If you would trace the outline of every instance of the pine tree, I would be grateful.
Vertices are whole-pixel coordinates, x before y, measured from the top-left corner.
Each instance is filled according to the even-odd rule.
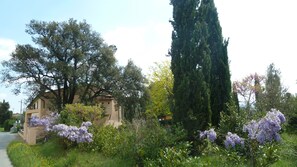
[[[172,43],[171,50],[169,54],[172,58],[171,63],[171,67],[174,77],[174,87],[173,85],[174,100],[173,117],[176,122],[181,122],[188,133],[191,138],[197,130],[203,130],[207,127],[211,120],[210,99],[210,93],[209,89],[211,61],[210,60],[210,51],[207,44],[206,38],[208,35],[206,23],[199,19],[200,5],[200,1],[194,0],[171,0],[171,4],[173,5],[173,19],[172,23],[173,27],[172,38]]]
[[[209,35],[207,39],[207,43],[211,52],[211,70],[210,77],[211,75],[210,84],[210,90],[211,94],[210,97],[211,101],[212,121],[212,125],[218,126],[220,121],[220,112],[227,111],[227,103],[230,102],[231,96],[231,84],[229,66],[227,50],[228,42],[229,41],[223,40],[221,27],[219,22],[217,10],[213,0],[202,0],[200,8],[200,20],[206,22]]]

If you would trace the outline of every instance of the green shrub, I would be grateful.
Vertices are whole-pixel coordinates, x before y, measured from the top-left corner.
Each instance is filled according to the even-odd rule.
[[[85,151],[94,151],[101,152],[106,156],[113,156],[117,154],[118,148],[120,144],[120,143],[123,138],[117,129],[110,125],[106,126],[101,126],[103,127],[94,126],[90,128],[90,131],[93,135],[93,142],[89,143],[80,143],[79,145],[79,149]]]
[[[170,147],[177,143],[184,140],[186,136],[185,132],[180,126],[164,127],[160,126],[159,122],[155,119],[146,120],[142,119],[136,119],[131,123],[127,123],[123,125],[118,129],[111,126],[106,126],[100,127],[95,125],[95,126],[90,127],[90,131],[93,135],[93,142],[89,143],[82,143],[78,144],[78,148],[82,151],[91,152],[101,152],[104,156],[113,157],[118,157],[124,159],[129,159],[129,161],[134,162],[143,167],[143,162],[147,159],[154,159],[158,157],[161,150],[167,147]]]
[[[224,112],[221,112],[220,115],[221,119],[220,121],[220,125],[219,132],[222,134],[226,134],[229,132],[235,133],[241,135],[239,134],[243,134],[242,129],[243,125],[248,121],[247,118],[247,112],[243,110],[238,111],[237,107],[232,103],[227,105],[228,107],[228,113]]]
[[[106,126],[102,127],[94,126],[89,130],[93,135],[93,142],[89,143],[83,143],[79,144],[79,149],[83,151],[92,151],[101,152],[105,156],[113,157],[117,156],[124,159],[129,159],[134,162],[138,162],[138,165],[143,165],[144,159],[154,159],[158,157],[160,151],[166,147],[172,146],[178,141],[185,137],[185,133],[182,129],[178,128],[167,129],[159,125],[159,123],[155,120],[147,120],[139,119],[135,120],[131,123],[126,124],[118,129],[111,126]]]
[[[13,126],[16,120],[14,119],[7,119],[9,120],[5,120],[3,124],[4,130],[4,131],[9,132],[10,130]]]
[[[103,109],[99,106],[86,106],[82,104],[70,104],[66,105],[63,111],[61,111],[60,115],[61,123],[68,125],[80,126],[82,122],[91,121],[93,124],[99,121],[102,117],[103,113]]]
[[[159,122],[155,119],[145,120],[141,119],[133,120],[133,123],[127,124],[125,128],[121,129],[121,136],[124,136],[120,145],[118,152],[120,156],[125,158],[128,157],[133,158],[138,165],[142,166],[144,161],[147,159],[155,159],[159,156],[159,152],[166,147],[171,146],[175,144],[177,140],[181,138],[180,136],[175,136],[175,132],[182,134],[181,132],[176,129],[175,130],[167,129],[161,126],[160,126]]]
[[[175,167],[184,166],[185,163],[189,157],[189,153],[190,153],[189,149],[191,146],[189,142],[185,142],[183,143],[182,143],[172,147],[167,147],[159,151],[159,157],[155,159],[151,159],[153,160],[148,159],[145,161],[144,166],[154,167],[155,166],[162,166],[166,167],[167,166],[171,166]]]

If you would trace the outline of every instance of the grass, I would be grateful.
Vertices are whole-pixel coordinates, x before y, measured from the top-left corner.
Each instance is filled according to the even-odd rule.
[[[4,128],[2,127],[0,127],[0,132],[4,132]]]
[[[18,167],[27,167],[42,166],[46,167],[50,164],[48,160],[42,157],[35,153],[33,148],[22,142],[18,141],[12,141],[14,142],[10,143],[7,149],[7,152],[9,157],[11,161],[13,166]]]
[[[99,166],[110,167],[120,167],[133,166],[133,163],[129,161],[116,158],[111,158],[105,157],[101,154],[96,152],[82,152],[76,149],[64,150],[57,142],[53,140],[46,143],[33,146],[29,146],[23,142],[17,141],[19,142],[13,141],[8,147],[7,151],[10,158],[14,167],[33,167],[37,166],[48,167],[95,167]]]
[[[292,134],[284,133],[283,135],[282,133],[283,142],[281,147],[279,151],[280,153],[280,160],[271,166],[276,167],[286,167],[297,166],[297,134]]]

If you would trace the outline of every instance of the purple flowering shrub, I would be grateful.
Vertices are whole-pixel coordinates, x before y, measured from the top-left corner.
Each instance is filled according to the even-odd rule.
[[[87,122],[83,122],[80,127],[73,126],[69,126],[64,124],[59,124],[55,125],[59,117],[59,114],[53,113],[49,116],[47,116],[43,118],[39,118],[36,116],[32,116],[29,123],[29,126],[33,127],[38,126],[44,126],[46,132],[53,132],[57,133],[58,136],[61,137],[65,138],[71,141],[71,142],[82,143],[86,142],[89,143],[93,141],[92,137],[93,137],[91,133],[88,132],[88,128],[92,125],[92,123],[88,121]]]
[[[283,124],[286,120],[285,116],[280,111],[275,109],[271,109],[271,111],[267,112],[266,116],[261,119],[258,121],[253,120],[243,126],[243,132],[248,132],[248,138],[252,140],[256,140],[258,142],[262,145],[266,142],[276,141],[280,141],[280,137],[279,132],[281,129],[281,124]],[[238,136],[237,134],[233,134],[230,132],[228,132],[225,142],[226,147],[232,146],[233,147],[237,144],[242,144],[243,140],[243,139]],[[200,139],[208,138],[211,142],[214,142],[217,136],[217,135],[213,128],[212,129],[200,132]]]
[[[285,116],[279,111],[275,109],[271,109],[271,111],[267,112],[266,116],[261,119],[258,121],[253,120],[248,123],[249,124],[244,125],[243,130],[244,132],[248,132],[248,138],[254,140],[255,140],[261,144],[262,145],[266,143],[264,142],[270,142],[274,140],[276,141],[280,141],[280,137],[279,132],[281,129],[281,124],[285,122],[286,120]]]
[[[235,145],[241,145],[243,148],[244,144],[244,139],[239,137],[237,134],[233,134],[230,132],[228,132],[226,136],[226,140],[224,142],[226,148],[231,148],[229,147],[235,148]]]
[[[36,116],[32,116],[29,122],[29,126],[33,127],[40,126],[44,126],[46,131],[47,131],[47,132],[51,130],[52,126],[56,123],[59,117],[59,114],[57,113],[51,113],[50,115],[42,118],[40,118]]]
[[[205,139],[206,137],[209,141],[214,142],[217,137],[217,135],[213,128],[209,129],[211,130],[207,130],[200,132],[200,139]]]
[[[81,143],[86,142],[90,143],[91,142],[93,141],[92,137],[94,136],[92,134],[88,132],[88,127],[92,125],[92,123],[88,121],[89,122],[83,122],[81,126],[79,128],[75,126],[70,126],[63,124],[54,125],[51,130],[51,131],[56,132],[58,136],[65,138],[73,142]]]
[[[271,109],[264,117],[257,121],[253,120],[249,122],[243,126],[243,132],[247,133],[247,139],[242,138],[235,133],[228,132],[225,138],[224,143],[226,151],[222,150],[221,149],[222,153],[226,153],[225,156],[234,163],[238,163],[242,160],[241,156],[246,156],[244,159],[250,160],[250,166],[266,166],[272,164],[278,160],[277,151],[277,144],[281,139],[279,132],[282,130],[281,126],[286,120],[285,116],[280,111],[275,109]],[[211,145],[211,147],[216,146],[213,144],[218,136],[214,130],[214,129],[204,131],[200,132],[200,139],[207,139],[212,143],[208,143],[208,146]],[[206,148],[206,152],[209,152],[210,148]],[[242,147],[236,147],[237,145]]]

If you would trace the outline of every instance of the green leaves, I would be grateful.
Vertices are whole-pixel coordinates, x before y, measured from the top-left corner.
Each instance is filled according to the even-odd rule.
[[[110,91],[115,84],[119,71],[116,65],[116,60],[114,56],[115,51],[114,47],[111,47],[106,44],[97,32],[91,30],[91,26],[84,21],[80,22],[70,18],[68,21],[60,22],[48,22],[32,20],[27,26],[26,32],[30,35],[35,45],[17,45],[16,49],[12,54],[12,58],[2,63],[4,67],[2,81],[3,82],[15,85],[18,93],[24,86],[33,99],[37,95],[45,96],[45,92],[51,92],[52,96],[45,97],[54,101],[56,108],[60,111],[62,107],[66,104],[72,103],[74,99],[74,95],[79,95],[83,103],[92,103],[97,96],[101,95],[103,91]]]
[[[146,80],[142,73],[140,68],[135,65],[132,60],[129,60],[127,65],[123,68],[121,68],[119,79],[117,83],[117,87],[114,93],[120,105],[122,105],[122,110],[124,113],[124,118],[131,122],[134,117],[138,116],[145,111],[145,107],[147,98],[147,91],[145,86]]]
[[[152,67],[152,73],[149,77],[149,92],[150,100],[146,111],[148,115],[155,116],[161,116],[172,115],[171,110],[172,101],[173,95],[172,88],[173,90],[173,75],[170,68],[170,63],[169,61],[165,61],[161,63],[156,63],[154,67]]]
[[[202,3],[203,1],[194,0],[172,1],[170,2],[173,6],[173,21],[171,22],[174,29],[172,35],[172,42],[171,49],[169,53],[172,59],[171,62],[171,67],[174,78],[173,91],[174,102],[173,117],[176,122],[181,122],[189,133],[189,137],[194,138],[194,132],[198,130],[202,130],[206,128],[210,122],[211,115],[210,104],[210,92],[209,88],[211,63],[210,58],[210,50],[207,43],[208,33],[207,25],[202,17],[200,12],[204,12]]]
[[[61,112],[61,119],[62,123],[64,123],[68,125],[79,126],[84,122],[89,121],[96,124],[103,116],[103,109],[99,106],[84,106],[86,105],[75,103],[77,104],[70,104],[66,105],[65,109]]]

